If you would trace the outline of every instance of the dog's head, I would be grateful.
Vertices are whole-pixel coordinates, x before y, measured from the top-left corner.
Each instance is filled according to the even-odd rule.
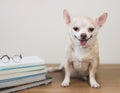
[[[107,18],[107,15],[109,14],[105,13],[103,14],[95,20],[91,19],[93,18],[85,17],[76,17],[71,19],[71,17],[66,9],[65,11],[64,9],[63,14],[63,15],[67,25],[69,26],[70,37],[71,37],[73,42],[78,45],[82,47],[84,47],[91,44],[94,40],[95,42],[98,33],[98,29],[102,27],[105,22]]]

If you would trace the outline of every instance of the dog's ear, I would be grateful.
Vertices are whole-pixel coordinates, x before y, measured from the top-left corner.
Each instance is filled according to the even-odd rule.
[[[96,19],[96,22],[99,28],[103,26],[104,22],[105,23],[108,16],[108,13],[105,13],[103,14],[99,17]]]
[[[67,10],[65,8],[63,11],[63,15],[66,22],[66,24],[70,24],[71,23],[71,19],[69,14]]]

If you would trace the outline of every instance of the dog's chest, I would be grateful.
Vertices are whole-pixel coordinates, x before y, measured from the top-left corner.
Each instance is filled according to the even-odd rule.
[[[80,62],[77,61],[73,62],[73,69],[80,75],[88,75],[89,71],[89,62]]]
[[[77,60],[76,59],[73,63],[73,69],[80,75],[88,75],[89,71],[89,66],[90,62],[88,61],[89,62],[85,61],[87,62],[81,62]],[[86,56],[89,51],[88,49],[83,49],[85,50],[81,49],[77,49],[76,47],[75,52],[79,57],[83,57],[85,54]]]
[[[80,56],[78,57],[83,57],[83,56],[88,54],[90,50],[88,48],[82,49],[78,47],[75,47],[74,51],[76,55]]]

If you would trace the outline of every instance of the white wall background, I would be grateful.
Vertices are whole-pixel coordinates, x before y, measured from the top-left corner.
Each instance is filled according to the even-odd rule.
[[[46,63],[59,63],[64,60],[65,52],[66,36],[67,28],[64,22],[63,18],[62,11],[64,8],[68,9],[72,16],[86,15],[95,18],[100,15],[104,12],[108,12],[109,14],[108,20],[101,30],[100,29],[99,37],[100,53],[101,63],[108,64],[120,63],[120,0],[0,0],[0,57],[4,54],[12,55],[21,53],[24,55],[22,56],[36,55],[41,57],[46,60]]]

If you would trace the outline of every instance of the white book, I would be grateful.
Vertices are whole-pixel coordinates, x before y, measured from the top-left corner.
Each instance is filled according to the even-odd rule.
[[[9,88],[2,89],[1,88],[0,93],[8,93],[15,92],[26,89],[38,86],[45,84],[51,83],[52,81],[52,79],[51,78],[47,78],[47,79],[40,81],[35,82],[27,84],[17,86]]]
[[[46,79],[46,74],[34,74],[36,75],[32,75],[24,76],[16,78],[6,79],[2,81],[0,81],[0,88],[10,87],[19,85],[28,83],[42,80]]]
[[[2,80],[12,78],[24,76],[31,75],[35,74],[46,73],[46,70],[41,70],[43,71],[39,70],[34,70],[36,71],[30,71],[26,72],[16,73],[10,74],[0,75],[0,80]]]
[[[45,64],[44,60],[43,60],[36,56],[30,56],[26,57],[23,57],[20,62],[17,63],[12,60],[12,58],[9,62],[5,63],[1,61],[3,60],[0,60],[0,70],[2,70],[6,68],[18,67],[27,66],[41,65],[44,65]]]
[[[47,68],[43,65],[44,66],[39,65],[37,66],[26,67],[20,68],[13,68],[15,69],[11,68],[13,69],[0,70],[0,75],[10,74],[15,73],[25,72],[30,71],[39,70],[43,70]]]

